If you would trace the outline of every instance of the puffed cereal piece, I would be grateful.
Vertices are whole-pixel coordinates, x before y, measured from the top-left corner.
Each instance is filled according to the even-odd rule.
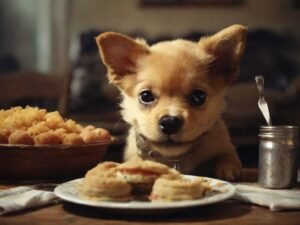
[[[2,133],[0,131],[0,144],[8,144],[8,137]]]
[[[88,129],[84,130],[80,133],[80,135],[83,139],[85,143],[94,143],[99,141],[98,135],[94,132],[92,131],[94,130],[86,130]]]
[[[92,130],[96,129],[96,127],[92,125],[88,125],[84,127],[83,130],[83,131],[86,130]]]
[[[2,128],[0,128],[0,134],[1,134],[6,137],[8,138],[11,133],[12,132],[8,129]]]
[[[111,134],[106,129],[100,128],[96,128],[94,131],[98,136],[100,139],[100,140],[109,141],[111,140]]]
[[[104,129],[100,128],[98,128],[93,130],[85,129],[83,130],[80,135],[83,139],[85,143],[95,143],[103,141],[110,140],[111,136],[110,136],[109,132]]]
[[[27,128],[26,123],[26,121],[24,117],[20,111],[15,111],[15,112],[7,117],[4,122],[5,122],[5,128],[13,130],[25,130],[23,129]]]
[[[70,133],[79,133],[81,132],[81,128],[79,128],[74,120],[70,119],[68,119],[64,124],[63,128],[65,129]]]
[[[47,112],[45,109],[40,109],[37,107],[32,107],[28,106],[26,107],[20,111],[20,113],[23,118],[26,128],[28,128],[32,126],[34,124],[38,123],[43,120]]]
[[[36,136],[34,140],[35,144],[38,145],[57,145],[62,143],[62,142],[59,136],[53,131],[47,131],[49,132],[42,133]]]
[[[27,132],[31,135],[36,136],[42,133],[48,132],[50,129],[51,128],[47,127],[47,123],[45,121],[41,121],[43,122],[40,122],[28,128]]]
[[[22,130],[14,130],[16,131],[12,132],[8,138],[8,144],[19,144],[30,145],[34,145],[34,141],[33,139],[26,131]]]
[[[62,141],[64,139],[67,134],[68,136],[68,132],[63,128],[59,128],[54,131],[60,138]]]
[[[69,133],[71,134],[66,134],[66,135],[63,140],[63,144],[68,145],[77,145],[84,144],[84,141],[82,137],[78,134],[74,133]]]
[[[56,111],[48,113],[45,115],[45,119],[48,127],[52,129],[56,129],[62,127],[64,124],[64,120],[61,116],[58,111]]]
[[[83,132],[84,127],[80,124],[76,124],[76,130],[79,134],[82,130]]]

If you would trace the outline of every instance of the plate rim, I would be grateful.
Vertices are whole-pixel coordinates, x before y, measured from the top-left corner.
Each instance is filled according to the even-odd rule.
[[[78,196],[74,196],[66,194],[62,189],[68,187],[69,184],[73,189],[75,184],[76,185],[83,181],[84,178],[80,178],[63,183],[57,186],[54,191],[55,195],[60,198],[68,202],[88,206],[100,208],[120,210],[139,210],[137,211],[153,210],[170,209],[187,208],[205,205],[208,205],[216,203],[221,202],[230,198],[235,194],[236,190],[235,186],[229,182],[213,178],[207,177],[202,178],[215,182],[219,182],[221,184],[220,187],[213,188],[213,191],[219,191],[219,193],[213,195],[198,199],[194,200],[190,200],[171,202],[145,202],[135,201],[125,202],[103,201],[94,201],[83,199]],[[192,179],[198,176],[187,175],[183,176]],[[224,183],[227,189],[226,191],[222,190],[222,185],[224,190]]]

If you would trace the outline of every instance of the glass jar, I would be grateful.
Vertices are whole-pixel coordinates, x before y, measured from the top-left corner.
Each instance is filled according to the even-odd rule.
[[[259,154],[258,177],[258,183],[265,188],[278,189],[292,188],[296,185],[297,181],[298,157],[298,144],[299,140],[298,127],[294,126],[260,126],[259,140]]]

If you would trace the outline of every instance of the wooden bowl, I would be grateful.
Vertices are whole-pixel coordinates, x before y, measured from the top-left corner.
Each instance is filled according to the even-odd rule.
[[[90,169],[102,161],[104,155],[107,149],[109,142],[99,142],[101,143],[77,145],[49,145],[39,146],[17,145],[0,145],[0,179],[10,180],[29,179],[50,179],[78,177],[82,176]]]

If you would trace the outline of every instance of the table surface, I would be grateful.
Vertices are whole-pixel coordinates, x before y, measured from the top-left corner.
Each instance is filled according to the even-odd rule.
[[[293,211],[273,212],[266,208],[261,207],[244,203],[234,200],[226,200],[215,204],[187,209],[182,211],[157,214],[146,214],[142,215],[128,214],[120,212],[113,212],[108,210],[90,207],[64,202],[43,207],[25,210],[24,211],[10,214],[0,217],[0,225],[7,225],[26,224],[35,225],[39,224],[48,225],[91,225],[96,224],[119,225],[136,224],[134,225],[145,224],[183,224],[187,225],[191,224],[195,225],[206,224],[230,225],[234,224],[239,225],[256,224],[289,225],[291,224],[300,225],[300,211]],[[248,170],[243,171],[245,181],[256,181],[256,170]],[[11,187],[11,185],[0,183],[0,189],[5,189]]]

